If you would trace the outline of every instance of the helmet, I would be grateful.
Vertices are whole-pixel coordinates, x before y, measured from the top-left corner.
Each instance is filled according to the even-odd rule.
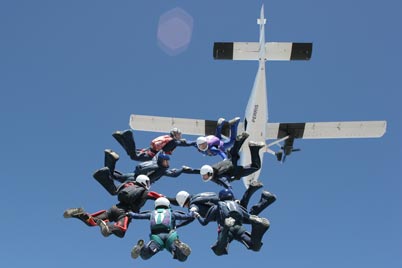
[[[233,192],[229,189],[224,189],[219,192],[219,198],[221,201],[228,200],[233,200],[234,198]]]
[[[170,156],[164,153],[165,152],[160,152],[158,155],[157,160],[159,161],[166,160],[170,160]]]
[[[161,198],[156,199],[154,204],[155,208],[162,207],[164,207],[169,208],[170,206],[170,201],[168,199],[164,197],[159,197]]]
[[[210,181],[208,180],[212,179],[213,171],[212,167],[209,165],[203,165],[200,170],[200,174],[202,178],[204,181],[205,182]],[[208,175],[208,178],[204,179],[204,175]]]
[[[150,189],[150,180],[148,176],[142,174],[138,176],[137,176],[135,180],[138,183],[148,190]]]
[[[180,129],[176,127],[175,127],[171,129],[170,134],[171,137],[174,138],[177,136],[175,135],[181,135],[182,133]]]
[[[196,142],[198,149],[202,151],[206,151],[208,148],[208,146],[207,146],[204,148],[200,148],[200,145],[203,144],[207,143],[207,141],[206,137],[202,136],[201,136],[197,138]]]
[[[176,196],[176,200],[179,205],[179,206],[184,207],[184,204],[189,200],[190,196],[191,195],[187,192],[185,191],[181,191],[179,192],[178,192]]]

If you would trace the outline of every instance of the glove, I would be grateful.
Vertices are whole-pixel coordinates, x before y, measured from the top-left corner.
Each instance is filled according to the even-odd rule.
[[[190,211],[190,215],[195,218],[199,218],[200,216],[200,214],[198,212],[194,211]]]
[[[187,173],[192,171],[193,169],[191,167],[187,166],[182,166],[183,173]]]
[[[196,207],[192,207],[191,206],[190,211],[195,212],[197,212],[197,208]]]
[[[225,226],[230,227],[234,226],[235,221],[236,220],[231,217],[229,217],[225,219]]]

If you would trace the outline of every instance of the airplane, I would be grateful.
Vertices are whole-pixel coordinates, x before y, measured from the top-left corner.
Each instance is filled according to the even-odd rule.
[[[217,60],[253,60],[258,61],[258,69],[245,112],[244,121],[239,123],[238,132],[245,131],[249,134],[248,141],[265,142],[269,140],[275,140],[265,146],[265,150],[260,150],[261,167],[264,153],[273,154],[282,164],[291,153],[301,150],[293,147],[294,139],[325,139],[348,138],[379,138],[385,134],[387,121],[355,121],[321,122],[285,123],[269,123],[267,96],[265,62],[270,61],[310,60],[312,53],[312,43],[270,42],[265,42],[265,29],[266,20],[264,16],[264,6],[262,6],[257,23],[259,27],[259,42],[214,42],[213,57]],[[178,127],[183,134],[203,136],[215,134],[217,120],[192,119],[141,115],[131,114],[129,124],[133,130],[142,131],[161,132],[168,133],[172,127]],[[253,180],[258,180],[261,170],[241,179],[247,189]],[[250,151],[241,149],[240,154],[240,165],[248,165],[250,160]],[[229,132],[229,125],[224,125],[222,133],[227,136]],[[276,151],[271,149],[274,145],[280,148]]]

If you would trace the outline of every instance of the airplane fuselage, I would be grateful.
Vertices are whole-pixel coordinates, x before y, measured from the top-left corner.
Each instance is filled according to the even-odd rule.
[[[258,69],[252,90],[248,102],[245,113],[245,119],[243,123],[244,129],[249,135],[249,137],[244,146],[240,154],[241,155],[240,162],[241,166],[249,165],[251,162],[251,157],[250,152],[248,148],[247,141],[264,142],[265,144],[266,136],[266,125],[268,121],[268,109],[267,96],[266,83],[265,62],[262,58],[259,63]],[[243,180],[246,186],[250,184],[248,183],[255,178],[258,178],[260,171],[259,171],[247,177],[244,177]],[[261,165],[263,161],[264,150],[260,150]]]

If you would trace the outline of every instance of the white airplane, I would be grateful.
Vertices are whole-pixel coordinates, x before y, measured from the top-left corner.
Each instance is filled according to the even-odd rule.
[[[257,20],[260,30],[259,42],[222,42],[214,44],[214,59],[221,60],[256,60],[259,64],[254,83],[245,112],[244,121],[239,124],[238,133],[246,130],[249,134],[249,141],[265,142],[269,140],[275,140],[265,146],[265,150],[260,150],[261,162],[265,152],[275,155],[279,161],[284,161],[287,155],[299,149],[293,149],[294,139],[322,139],[345,138],[375,138],[382,137],[386,130],[386,121],[360,121],[292,123],[269,123],[266,83],[265,61],[310,60],[312,52],[312,43],[269,42],[265,43],[265,32],[264,28],[266,21],[264,17],[264,7],[262,6],[260,16]],[[139,115],[131,115],[129,125],[133,130],[159,132],[168,133],[172,127],[178,127],[185,135],[214,135],[218,121],[211,120],[179,118]],[[246,165],[250,163],[250,153],[247,149],[240,152],[240,165]],[[258,180],[260,171],[243,178],[246,188],[253,181]],[[224,125],[223,134],[227,134],[230,128]],[[276,152],[270,148],[275,145],[281,149]]]

